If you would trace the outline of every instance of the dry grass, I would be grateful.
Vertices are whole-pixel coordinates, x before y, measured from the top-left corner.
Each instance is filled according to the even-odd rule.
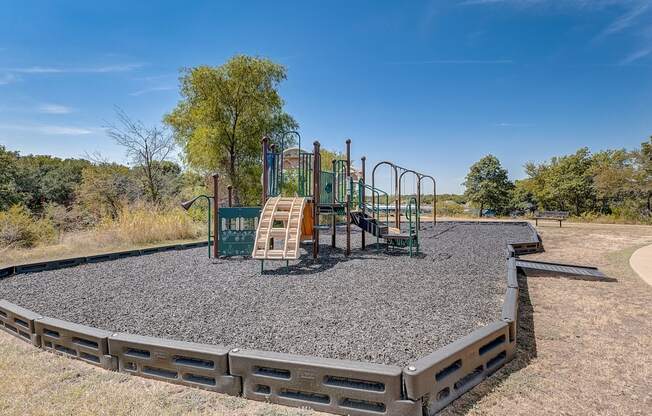
[[[652,289],[630,270],[628,260],[635,248],[652,242],[652,227],[620,225],[569,224],[560,229],[555,225],[538,227],[547,251],[531,257],[542,259],[597,265],[617,282],[590,281],[560,276],[530,276],[522,281],[519,351],[517,358],[494,376],[457,401],[442,414],[502,415],[506,414],[521,415],[647,415],[652,405],[652,387],[650,383],[652,336]]]
[[[200,235],[205,235],[205,225],[194,222],[188,214],[178,208],[167,210],[158,210],[143,206],[135,206],[122,212],[116,220],[103,222],[94,229],[87,231],[80,231],[63,234],[56,244],[41,245],[31,248],[10,248],[0,249],[0,267],[26,263],[80,256],[85,256],[126,249],[146,247],[159,244],[172,244],[180,242],[197,240]]]
[[[652,407],[650,376],[652,368],[650,353],[652,345],[652,290],[629,269],[628,258],[636,247],[652,242],[652,227],[584,224],[566,224],[561,229],[554,225],[538,227],[548,252],[534,256],[539,258],[597,265],[617,281],[610,282],[590,281],[559,276],[555,277],[531,276],[521,281],[521,314],[518,357],[504,368],[443,411],[445,415],[469,414],[478,415],[646,415]],[[113,415],[254,415],[263,416],[317,415],[311,411],[290,409],[103,371],[82,363],[43,352],[4,333],[0,335],[0,415],[108,414]]]
[[[106,371],[86,364],[37,349],[3,332],[0,337],[0,414],[8,416],[41,415],[108,415],[112,416],[127,415],[197,415],[218,415],[241,416],[247,415],[268,416],[306,416],[319,414],[308,410],[295,409],[249,401],[242,398],[228,396],[130,376],[120,373]]]
[[[132,207],[128,210],[123,210],[116,220],[101,224],[97,231],[100,237],[111,242],[115,241],[131,244],[148,244],[163,241],[189,239],[197,237],[201,231],[198,226],[185,211],[179,208],[167,209],[155,209],[144,205]]]

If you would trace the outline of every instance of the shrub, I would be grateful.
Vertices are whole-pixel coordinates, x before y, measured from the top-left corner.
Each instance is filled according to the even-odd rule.
[[[0,245],[7,247],[32,247],[40,243],[52,242],[56,235],[55,228],[52,222],[45,218],[35,219],[24,205],[14,205],[8,210],[0,213]]]

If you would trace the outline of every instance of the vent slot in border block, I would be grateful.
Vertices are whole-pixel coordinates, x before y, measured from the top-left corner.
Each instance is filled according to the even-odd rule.
[[[404,369],[403,378],[408,399],[428,398],[424,404],[427,414],[434,414],[477,384],[505,363],[510,356],[504,352],[508,346],[509,334],[509,323],[504,321],[495,321],[411,364]]]
[[[91,364],[107,369],[115,369],[115,362],[109,355],[107,338],[111,336],[111,332],[53,318],[45,317],[34,320],[36,334],[41,338],[43,348],[49,351],[57,353],[62,353],[68,356],[81,359]]]
[[[232,350],[229,354],[229,367],[232,374],[242,377],[243,385],[243,397],[250,399],[264,401],[290,406],[307,406],[315,410],[345,415],[362,415],[395,414],[414,416],[422,416],[421,400],[407,400],[403,398],[400,367],[352,361],[330,359],[253,350]]]
[[[14,304],[3,299],[0,302],[0,328],[24,341],[29,342],[33,345],[40,347],[42,343],[36,334],[34,321],[42,316],[34,312]]]
[[[234,377],[228,373],[228,355],[229,349],[219,346],[186,342],[128,334],[118,333],[108,338],[109,352],[118,359],[118,371],[141,376],[233,395],[241,395],[241,381],[239,377]]]

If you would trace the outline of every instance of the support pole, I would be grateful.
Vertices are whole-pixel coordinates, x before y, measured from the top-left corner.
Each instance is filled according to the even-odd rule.
[[[420,176],[418,176],[417,179],[417,196],[416,213],[417,211],[416,222],[417,230],[419,231],[421,230],[420,225],[420,215],[421,195],[421,187]]]
[[[395,174],[395,227],[400,230],[400,220],[401,214],[400,209],[400,205],[399,198],[400,200],[399,182],[399,178],[398,174]]]
[[[267,156],[268,150],[268,142],[269,140],[267,136],[264,136],[261,141],[262,145],[263,172],[262,187],[262,202],[261,206],[264,207],[266,203],[267,199],[268,181],[268,160]]]
[[[346,256],[349,256],[351,251],[351,203],[350,192],[346,192],[346,188],[350,187],[351,167],[351,140],[347,138],[346,143],[346,168],[345,183],[346,203],[346,231],[347,235],[346,244]]]
[[[360,201],[359,202],[359,207],[361,210],[363,218],[365,215],[366,197],[365,199],[366,194],[365,183],[366,158],[364,155],[361,159],[362,177],[362,188],[359,194]],[[366,242],[366,233],[363,228],[361,235],[361,246],[362,250],[365,250]]]
[[[219,256],[219,233],[218,235],[219,227],[219,215],[218,217],[219,210],[218,187],[219,179],[219,175],[216,173],[212,175],[213,181],[213,231],[214,235],[213,252],[213,257],[217,259]]]
[[[319,251],[319,214],[320,192],[320,176],[321,168],[320,145],[318,141],[313,142],[314,149],[313,147],[313,259],[317,259]]]
[[[337,185],[336,168],[337,161],[333,159],[332,163],[333,181],[332,195],[331,202],[333,211],[331,217],[331,226],[332,224],[331,244],[332,248],[336,248],[336,219],[335,210]]]
[[[272,163],[270,171],[271,171],[268,179],[270,183],[270,187],[269,196],[281,196],[278,187],[278,159],[277,146],[274,142],[269,146],[271,157]]]
[[[232,185],[228,185],[227,187],[228,195],[228,207],[232,207]]]

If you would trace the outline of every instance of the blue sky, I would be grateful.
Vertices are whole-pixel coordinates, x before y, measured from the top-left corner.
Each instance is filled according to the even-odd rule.
[[[149,125],[156,123],[178,102],[178,69],[200,64],[219,65],[238,52],[268,57],[288,67],[288,79],[281,87],[287,111],[299,121],[305,142],[319,139],[326,148],[343,150],[345,138],[353,139],[353,157],[367,156],[370,162],[388,159],[436,176],[440,192],[459,192],[469,165],[487,153],[497,155],[514,179],[522,177],[525,161],[540,161],[587,146],[592,150],[620,147],[634,148],[652,134],[652,0],[465,0],[394,2],[369,1],[215,2],[29,1],[4,1],[0,14],[0,144],[21,152],[73,157],[98,152],[111,160],[125,162],[123,151],[112,143],[101,127],[114,118],[115,104]]]

